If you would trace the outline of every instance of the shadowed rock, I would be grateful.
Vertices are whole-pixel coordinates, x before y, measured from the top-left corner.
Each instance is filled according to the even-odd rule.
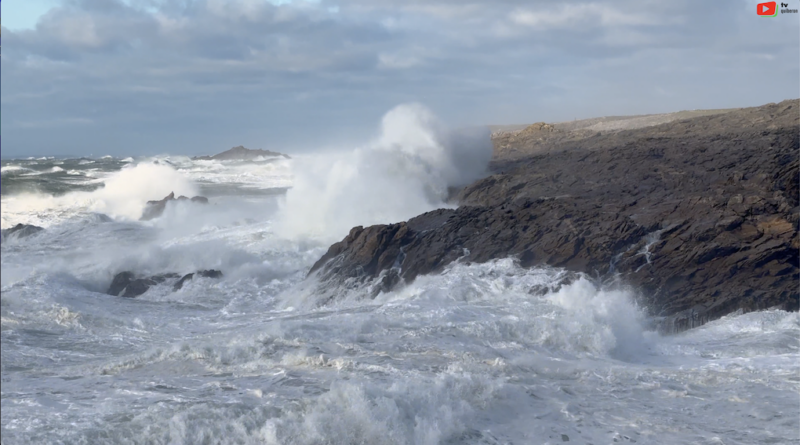
[[[217,270],[201,270],[196,273],[198,275],[205,278],[222,278],[222,272]],[[186,281],[193,279],[195,273],[191,273],[185,275],[179,280],[175,283],[173,287],[173,292],[181,289]]]
[[[117,274],[113,279],[107,293],[111,295],[129,298],[133,298],[143,294],[152,286],[172,281],[177,281],[173,285],[173,291],[179,290],[187,279],[191,279],[194,273],[187,274],[182,277],[178,274],[174,273],[168,273],[160,274],[148,277],[137,277],[133,272],[125,271]],[[205,278],[221,278],[223,274],[219,270],[203,270],[196,273]]]
[[[436,210],[402,223],[355,228],[341,242],[335,243],[311,269],[326,286],[347,280],[364,282],[382,277],[388,290],[421,274],[436,273],[457,259],[478,263],[514,255],[524,267],[550,265],[608,280],[618,275],[640,290],[641,301],[654,315],[669,316],[670,329],[687,329],[738,310],[748,311],[776,307],[797,311],[800,250],[798,192],[800,154],[798,100],[785,102],[584,139],[543,145],[542,140],[524,139],[536,146],[527,157],[507,159],[500,152],[493,164],[495,174],[467,186],[458,196],[461,207],[455,210]],[[527,146],[518,146],[513,153],[529,153]],[[556,133],[541,126],[530,131]]]
[[[161,216],[166,208],[167,203],[173,201],[186,201],[203,204],[208,204],[208,198],[201,196],[196,196],[191,199],[185,196],[180,196],[176,199],[173,191],[170,194],[161,200],[157,201],[148,201],[141,217],[140,220],[144,221],[153,219]]]

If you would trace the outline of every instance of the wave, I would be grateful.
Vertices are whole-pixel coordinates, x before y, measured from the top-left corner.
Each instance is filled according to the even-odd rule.
[[[553,268],[523,269],[515,258],[508,258],[480,264],[452,263],[440,274],[417,277],[412,283],[393,292],[375,294],[370,285],[355,289],[347,285],[337,288],[319,288],[313,281],[284,297],[281,307],[301,310],[324,309],[357,306],[365,304],[384,304],[398,306],[409,304],[422,305],[431,309],[457,305],[499,304],[514,309],[515,316],[525,320],[523,331],[505,332],[498,339],[498,326],[491,324],[469,332],[454,332],[450,335],[481,336],[488,341],[509,341],[508,335],[525,339],[528,345],[576,355],[584,354],[605,355],[628,359],[650,353],[649,336],[656,335],[644,311],[636,304],[636,295],[632,290],[616,287],[600,287],[584,275]],[[378,287],[381,280],[379,276],[374,283]]]
[[[171,192],[190,196],[197,195],[198,187],[181,174],[166,165],[140,164],[111,174],[103,180],[105,187],[91,192],[71,192],[61,196],[53,196],[48,194],[26,192],[2,197],[2,227],[6,228],[19,223],[27,223],[47,227],[84,212],[98,212],[107,214],[113,217],[135,220],[139,218],[147,201],[160,199]]]
[[[282,235],[293,238],[308,237],[331,241],[341,239],[353,226],[397,222],[446,205],[449,188],[465,185],[485,173],[492,151],[488,131],[454,132],[446,130],[429,110],[419,104],[400,105],[383,116],[380,136],[368,146],[348,152],[296,159],[292,167],[294,179],[293,187],[287,193],[277,228]]]
[[[7,165],[0,168],[0,172],[3,176],[10,175],[15,175],[24,172],[32,171],[31,169],[27,168],[17,165]]]

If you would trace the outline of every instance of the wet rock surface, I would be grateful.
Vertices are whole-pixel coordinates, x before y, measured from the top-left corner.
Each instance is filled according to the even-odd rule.
[[[161,216],[166,208],[167,203],[174,201],[187,201],[200,204],[208,204],[208,198],[201,196],[197,196],[190,198],[182,195],[175,199],[174,192],[171,192],[170,194],[161,200],[155,201],[148,201],[141,217],[140,220],[144,221],[153,219]]]
[[[185,282],[193,279],[195,274],[201,277],[208,278],[222,278],[222,272],[217,270],[202,270],[195,273],[191,273],[187,274],[182,277],[175,283],[173,287],[173,292],[181,289],[185,283]]]
[[[174,280],[173,291],[181,289],[185,282],[192,279],[195,274],[208,278],[222,278],[222,272],[218,270],[202,270],[195,273],[186,274],[182,277],[176,273],[169,273],[159,274],[147,277],[138,276],[132,272],[128,271],[121,272],[115,275],[107,292],[109,295],[118,296],[129,298],[135,298],[145,293],[150,287],[168,282]]]
[[[748,311],[773,307],[798,310],[799,261],[798,206],[800,105],[797,100],[767,105],[575,141],[560,142],[521,159],[497,156],[492,165],[496,173],[465,188],[457,197],[461,206],[455,210],[437,210],[397,224],[353,228],[343,241],[335,244],[311,269],[323,282],[382,279],[386,291],[421,274],[436,273],[455,260],[481,262],[515,255],[524,267],[548,265],[588,274],[601,280],[618,275],[637,288],[643,302],[653,315],[669,316],[668,325],[677,330],[687,329],[738,310]],[[515,153],[527,151],[523,145]]]

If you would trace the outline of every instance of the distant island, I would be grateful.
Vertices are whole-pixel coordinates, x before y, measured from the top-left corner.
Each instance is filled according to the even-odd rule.
[[[249,149],[242,146],[237,146],[218,154],[211,156],[198,156],[191,158],[194,160],[240,160],[249,161],[256,160],[260,157],[266,158],[269,157],[283,157],[287,159],[291,159],[289,155],[262,149]]]

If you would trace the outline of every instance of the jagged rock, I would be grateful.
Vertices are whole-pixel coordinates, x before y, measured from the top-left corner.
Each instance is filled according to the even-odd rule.
[[[27,237],[42,231],[45,230],[41,227],[35,226],[36,225],[22,224],[20,223],[8,229],[4,229],[0,232],[0,236],[3,241],[10,239],[17,239]]]
[[[217,270],[200,270],[202,271],[195,272],[202,277],[209,278],[222,278],[222,272]],[[186,281],[193,279],[195,273],[190,273],[188,273],[175,283],[173,287],[173,291],[180,290]]]
[[[153,219],[159,217],[164,211],[168,202],[173,201],[188,201],[203,204],[208,204],[208,198],[201,196],[197,196],[190,198],[183,196],[181,196],[176,199],[173,192],[172,192],[160,201],[148,201],[141,217],[140,220],[144,221]]]
[[[173,291],[180,289],[186,280],[191,279],[194,273],[187,274],[182,277],[178,274],[174,273],[167,273],[155,275],[148,277],[137,277],[133,272],[125,271],[117,274],[113,279],[107,293],[111,295],[129,298],[133,298],[143,294],[151,287],[155,285],[164,283],[170,280],[175,280],[179,278],[173,286]],[[203,277],[210,278],[218,278],[222,277],[222,272],[217,270],[202,270],[195,273]]]
[[[674,329],[685,329],[741,309],[746,311],[776,307],[798,311],[800,296],[797,285],[800,278],[800,249],[798,193],[800,101],[796,100],[600,136],[589,140],[560,142],[523,159],[511,162],[500,159],[493,164],[495,174],[471,184],[458,194],[459,209],[433,211],[403,223],[354,228],[343,240],[335,244],[310,270],[326,285],[347,280],[365,282],[381,278],[388,289],[423,274],[436,273],[455,260],[479,262],[516,255],[523,267],[550,265],[604,279],[620,273],[624,281],[638,287],[642,303],[655,315],[666,316]]]
[[[113,279],[107,293],[114,296],[118,296],[130,283],[136,279],[134,273],[126,271],[117,274]]]
[[[280,157],[290,159],[289,155],[262,149],[248,149],[242,146],[237,146],[226,151],[212,156],[200,156],[191,158],[194,160],[234,160],[251,161],[259,158]]]

